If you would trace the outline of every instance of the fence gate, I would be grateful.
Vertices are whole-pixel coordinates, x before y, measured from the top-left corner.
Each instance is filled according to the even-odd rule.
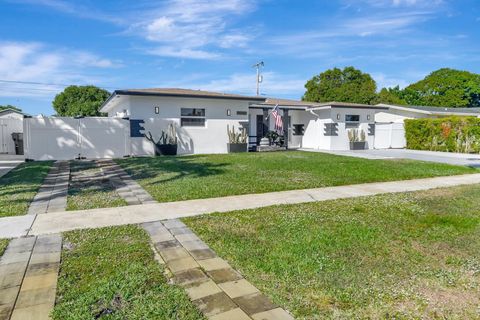
[[[14,141],[12,137],[12,133],[23,133],[23,119],[0,119],[0,154],[15,154],[15,146]]]
[[[37,118],[25,118],[25,156],[27,159],[42,160],[54,159],[59,160],[65,160],[77,158],[120,158],[130,154],[129,121],[124,119],[93,117],[85,118],[55,117],[41,117]]]
[[[404,124],[402,123],[376,123],[375,128],[375,141],[374,145],[375,149],[405,148],[406,144]]]

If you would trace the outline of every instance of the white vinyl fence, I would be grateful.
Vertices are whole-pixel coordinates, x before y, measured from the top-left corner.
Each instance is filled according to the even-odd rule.
[[[0,119],[0,154],[15,154],[15,146],[14,141],[12,137],[12,133],[23,133],[23,119]]]
[[[124,119],[96,117],[82,118],[77,119],[65,117],[37,117],[24,119],[25,158],[35,160],[47,160],[51,159],[60,160],[65,160],[77,158],[120,158],[130,154],[130,134],[129,121]]]
[[[375,141],[374,145],[375,149],[405,148],[406,144],[404,124],[402,123],[376,123],[375,128]]]

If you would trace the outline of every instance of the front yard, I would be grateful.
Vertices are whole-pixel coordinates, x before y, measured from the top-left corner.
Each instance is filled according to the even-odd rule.
[[[124,206],[127,205],[126,201],[118,195],[111,183],[101,174],[101,169],[92,161],[70,161],[70,175],[71,173],[67,201],[67,211],[74,210],[83,210],[95,208],[103,208]]]
[[[188,319],[196,320],[204,318],[190,301],[183,289],[167,283],[167,279],[164,274],[164,268],[158,264],[154,257],[149,241],[149,237],[140,227],[132,226],[117,227],[69,232],[64,234],[64,241],[58,285],[56,303],[53,313],[53,319],[65,320],[72,319]]]
[[[295,205],[278,206],[190,218],[183,220],[223,258],[227,260],[251,282],[299,319],[381,319],[480,319],[480,185],[396,194]]]
[[[29,206],[49,171],[52,164],[52,161],[44,161],[40,162],[30,162],[21,164],[4,176],[0,178],[0,217],[14,216],[26,214]]]
[[[408,160],[371,160],[318,153],[301,152],[290,151],[290,152],[202,155],[177,157],[134,158],[115,160],[121,165],[150,193],[155,200],[162,202],[245,194],[353,184],[382,181],[389,181],[480,172],[471,168]]]

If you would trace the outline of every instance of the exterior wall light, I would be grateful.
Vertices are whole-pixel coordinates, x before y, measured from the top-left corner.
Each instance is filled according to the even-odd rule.
[[[336,119],[339,120],[341,119],[341,115],[339,114],[337,114]]]
[[[227,109],[227,116],[231,116],[231,109]]]
[[[368,113],[367,118],[367,120],[370,120],[371,117]]]
[[[155,106],[155,114],[159,114],[159,107],[157,106]]]

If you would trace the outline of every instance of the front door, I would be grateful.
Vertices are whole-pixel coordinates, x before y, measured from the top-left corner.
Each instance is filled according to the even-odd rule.
[[[261,138],[265,137],[266,131],[264,127],[263,115],[257,115],[256,118],[256,145],[259,145],[260,143]]]

